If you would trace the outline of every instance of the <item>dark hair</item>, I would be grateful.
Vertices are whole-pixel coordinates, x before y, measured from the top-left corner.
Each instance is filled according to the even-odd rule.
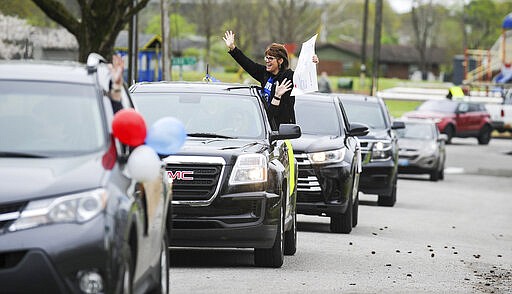
[[[288,53],[284,45],[276,43],[273,43],[267,47],[265,51],[265,55],[272,56],[278,58],[282,58],[284,62],[280,65],[280,69],[286,69],[289,67],[288,54]]]

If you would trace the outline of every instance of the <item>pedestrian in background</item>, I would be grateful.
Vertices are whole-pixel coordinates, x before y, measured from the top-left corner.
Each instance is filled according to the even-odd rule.
[[[321,75],[318,81],[318,91],[322,93],[330,93],[332,92],[330,82],[327,73],[328,72],[322,71]]]

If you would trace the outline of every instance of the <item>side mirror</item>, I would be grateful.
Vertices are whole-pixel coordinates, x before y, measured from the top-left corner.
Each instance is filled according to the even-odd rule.
[[[369,129],[367,125],[360,123],[354,122],[350,124],[348,135],[351,136],[364,136],[368,134],[369,133]]]
[[[442,133],[440,135],[439,133],[438,141],[440,142],[442,141],[447,142],[448,140],[448,136],[446,134]]]
[[[299,138],[301,135],[301,131],[300,126],[299,126],[295,124],[281,124],[278,131],[272,131],[270,137],[270,141],[272,142],[277,140],[292,139]]]
[[[396,130],[397,129],[404,129],[405,127],[405,125],[403,121],[393,121],[391,128],[392,129]]]

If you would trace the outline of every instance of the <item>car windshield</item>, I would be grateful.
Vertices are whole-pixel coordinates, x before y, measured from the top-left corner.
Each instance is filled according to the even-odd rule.
[[[330,135],[340,136],[340,121],[334,104],[330,102],[305,100],[296,99],[295,106],[297,124],[301,127],[302,133],[307,134]]]
[[[262,138],[265,136],[264,132],[263,117],[261,113],[261,109],[256,98],[249,96],[242,96],[198,93],[140,93],[134,92],[132,96],[135,105],[139,112],[142,113],[148,125],[149,126],[159,119],[167,116],[175,117],[184,124],[186,131],[189,136],[195,136],[241,138]]]
[[[85,85],[52,82],[0,81],[0,153],[4,156],[11,154],[49,156],[63,156],[67,155],[92,152],[97,150],[106,144],[106,135],[99,104],[94,87]]]
[[[406,127],[403,129],[397,129],[396,131],[399,138],[416,139],[425,140],[434,139],[434,129],[432,125],[421,123],[406,122],[405,125]]]
[[[422,111],[429,111],[442,112],[453,113],[456,111],[458,103],[454,101],[448,100],[428,100],[423,103],[419,106],[418,106],[417,110]]]
[[[384,115],[379,105],[380,104],[362,101],[344,100],[343,99],[342,103],[348,118],[350,122],[357,122],[366,124],[369,128],[374,129],[386,129],[386,123]]]

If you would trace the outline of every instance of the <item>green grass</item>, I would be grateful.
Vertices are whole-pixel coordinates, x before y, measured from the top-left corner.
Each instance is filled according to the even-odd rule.
[[[391,100],[387,99],[384,101],[389,111],[391,116],[397,118],[401,117],[405,112],[411,111],[413,110],[423,102],[424,101],[415,101],[395,100]]]

